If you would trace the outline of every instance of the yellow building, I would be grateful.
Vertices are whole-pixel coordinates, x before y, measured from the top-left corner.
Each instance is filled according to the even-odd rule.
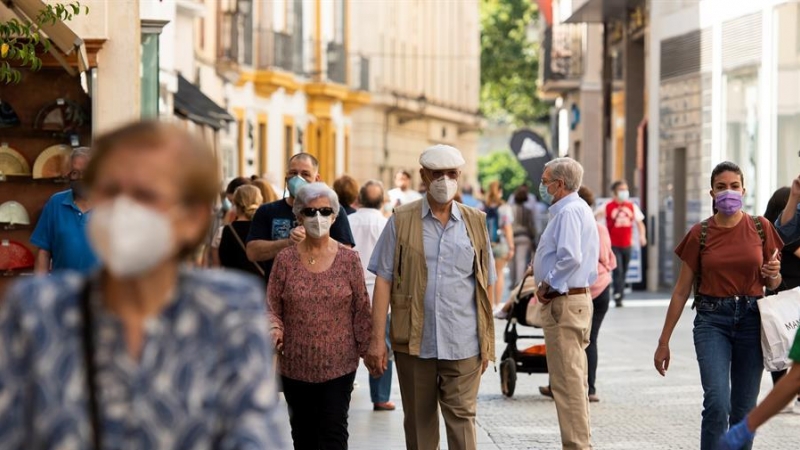
[[[226,162],[227,175],[269,175],[274,182],[279,182],[285,170],[287,161],[295,152],[306,151],[320,159],[322,179],[330,184],[337,175],[346,172],[350,161],[350,145],[352,129],[351,111],[369,100],[368,94],[355,88],[348,57],[349,35],[346,17],[348,2],[341,0],[276,0],[270,1],[220,0],[217,24],[217,71],[230,81],[226,94],[229,108],[237,119],[235,150]]]

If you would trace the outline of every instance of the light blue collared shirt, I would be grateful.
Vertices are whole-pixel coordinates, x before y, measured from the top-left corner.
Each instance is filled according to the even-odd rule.
[[[784,242],[793,242],[798,239],[800,239],[800,206],[799,204],[797,210],[792,220],[783,225],[780,225],[781,217],[779,216],[775,223],[776,228]]]
[[[550,207],[550,220],[540,239],[534,258],[534,272],[537,282],[545,282],[554,290],[564,293],[573,288],[582,288],[591,286],[597,278],[597,268],[599,257],[599,239],[596,222],[589,206],[575,193],[571,193]]]
[[[426,359],[459,360],[474,357],[480,353],[477,325],[476,290],[473,266],[474,250],[459,208],[453,203],[450,219],[444,227],[432,214],[426,198],[422,200],[422,229],[427,268],[427,284],[424,300],[424,318],[420,357]],[[377,243],[368,266],[369,271],[388,281],[393,280],[396,239],[395,217],[391,216]],[[489,252],[489,285],[494,285],[497,279],[493,256]]]

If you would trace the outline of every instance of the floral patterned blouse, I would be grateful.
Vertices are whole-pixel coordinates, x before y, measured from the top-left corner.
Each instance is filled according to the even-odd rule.
[[[133,360],[126,349],[124,329],[119,319],[103,308],[99,290],[90,296],[93,320],[98,403],[103,449],[286,449],[287,410],[279,404],[262,288],[249,277],[224,272],[182,270],[174,300],[159,315],[147,320],[140,361]],[[14,286],[0,308],[0,446],[4,449],[91,449],[93,445],[83,344],[81,305],[86,278],[69,272],[25,280]]]
[[[341,245],[330,268],[320,273],[312,273],[302,264],[298,249],[293,246],[281,251],[276,257],[268,286],[268,300],[273,324],[283,331],[283,353],[280,359],[280,368],[282,375],[290,379],[313,383],[319,383],[338,378],[356,370],[360,360],[366,353],[371,335],[371,310],[360,259],[357,252]]]

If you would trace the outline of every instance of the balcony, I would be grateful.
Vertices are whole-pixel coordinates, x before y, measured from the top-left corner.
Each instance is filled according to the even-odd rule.
[[[327,67],[327,78],[331,81],[341,84],[347,84],[347,58],[344,45],[342,43],[332,42],[328,42],[326,51]]]
[[[275,68],[298,74],[303,74],[303,42],[292,34],[265,29],[257,29],[256,34],[258,42],[258,58],[256,66],[259,70],[265,70]]]
[[[546,96],[557,96],[564,92],[579,88],[584,69],[583,64],[583,25],[557,24],[544,30],[544,37],[541,47],[542,53],[540,75],[542,93]]]

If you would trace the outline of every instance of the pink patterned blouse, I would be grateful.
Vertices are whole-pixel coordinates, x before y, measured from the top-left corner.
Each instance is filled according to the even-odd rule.
[[[370,304],[360,259],[357,252],[343,246],[340,247],[330,268],[320,273],[310,272],[302,263],[297,248],[293,246],[281,251],[276,257],[268,286],[268,301],[272,323],[283,331],[283,354],[280,359],[281,375],[291,379],[313,383],[325,382],[353,372],[358,368],[359,358],[366,354],[371,336],[371,315]]]

